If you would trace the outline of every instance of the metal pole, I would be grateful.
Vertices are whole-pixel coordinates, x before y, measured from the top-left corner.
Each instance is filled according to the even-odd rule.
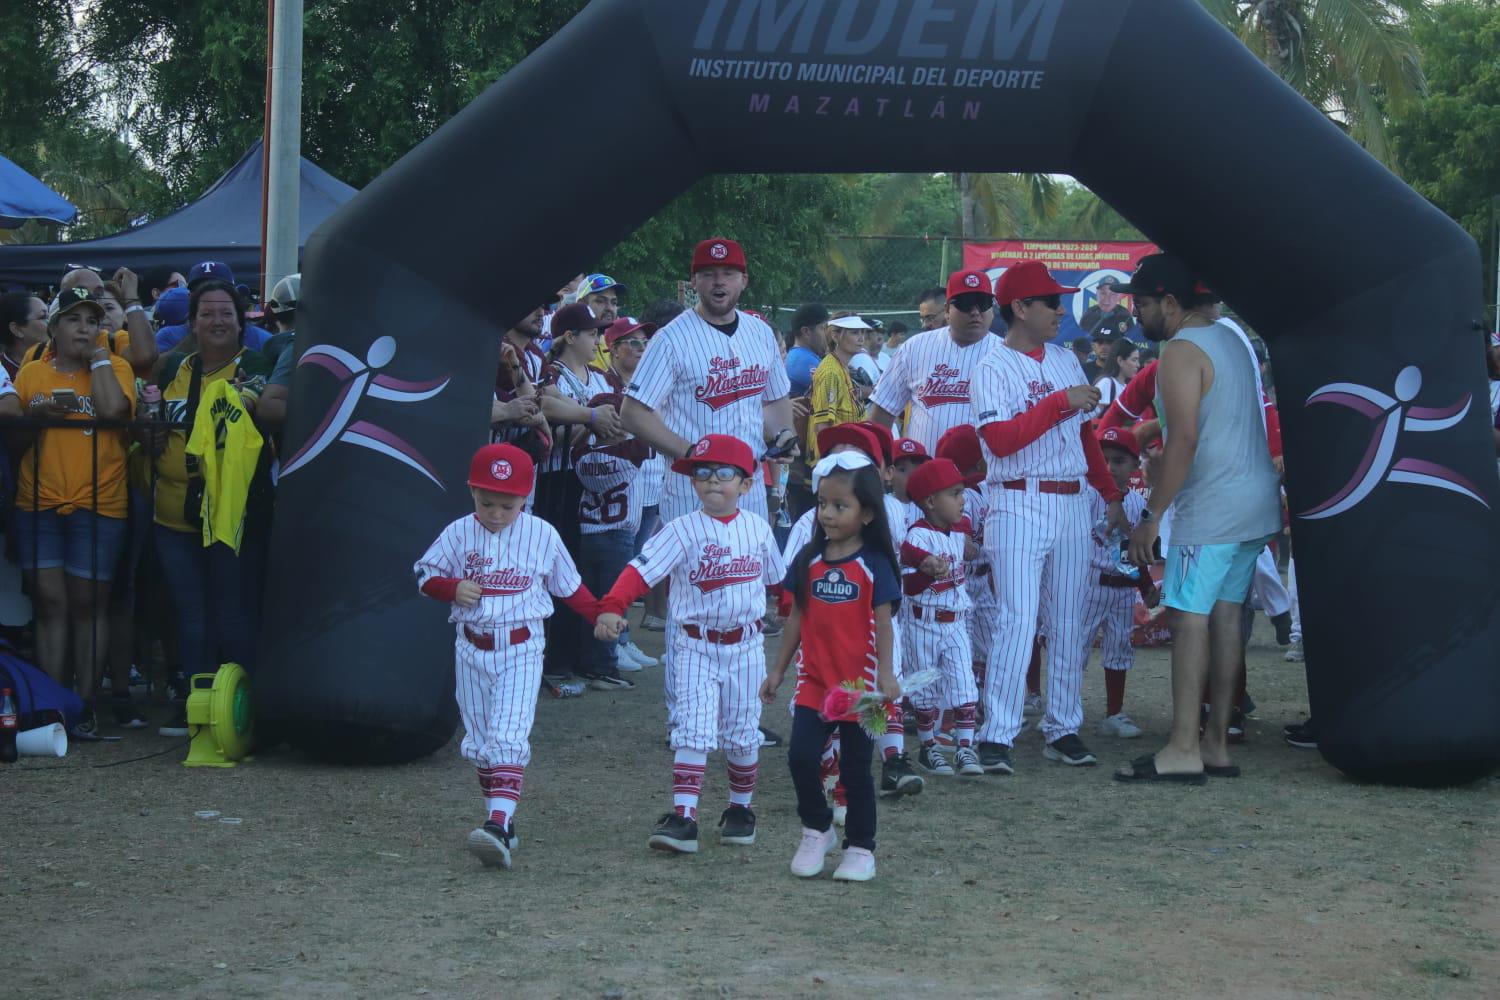
[[[1495,276],[1496,280],[1495,295],[1495,313],[1493,327],[1494,332],[1500,335],[1500,194],[1492,197],[1492,209],[1493,231],[1495,250]]]
[[[275,34],[275,0],[266,0],[266,21],[265,78],[263,107],[262,162],[259,271],[262,283],[260,287],[262,301],[269,295],[270,286],[265,284],[268,208],[268,191],[270,175],[270,156],[271,142],[273,45]]]
[[[267,183],[267,222],[264,249],[264,288],[267,294],[282,277],[297,272],[300,228],[300,112],[302,87],[303,0],[274,0],[274,25],[270,71],[272,80],[269,113],[270,155]]]

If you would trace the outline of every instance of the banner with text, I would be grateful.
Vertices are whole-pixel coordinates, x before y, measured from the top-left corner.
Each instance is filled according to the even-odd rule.
[[[1133,340],[1145,342],[1131,317],[1129,297],[1116,297],[1105,288],[1102,302],[1098,285],[1109,277],[1125,283],[1142,257],[1158,252],[1157,246],[1147,242],[1096,242],[1011,240],[987,243],[966,243],[964,251],[964,267],[971,269],[984,269],[995,282],[1011,266],[1027,260],[1040,260],[1062,285],[1080,288],[1080,292],[1064,296],[1065,313],[1055,342],[1065,344],[1103,328],[1113,336],[1127,335]]]

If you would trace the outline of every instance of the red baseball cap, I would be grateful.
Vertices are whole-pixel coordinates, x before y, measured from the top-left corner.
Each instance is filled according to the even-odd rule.
[[[1032,260],[1019,263],[1010,267],[1001,275],[996,292],[997,301],[1003,306],[1021,299],[1055,294],[1076,293],[1079,288],[1062,286],[1052,276],[1045,265],[1040,261]]]
[[[694,468],[699,465],[728,465],[737,468],[748,478],[753,476],[756,463],[750,446],[736,438],[727,435],[709,434],[699,439],[686,457],[675,460],[671,469],[680,474],[692,475]]]
[[[984,464],[984,458],[978,433],[972,425],[962,424],[954,427],[943,434],[939,440],[936,449],[936,457],[940,459],[950,459],[962,472]],[[964,485],[973,487],[983,480],[983,473],[964,474]]]
[[[699,243],[695,249],[692,260],[691,273],[696,274],[699,270],[710,267],[730,267],[747,274],[746,258],[742,248],[736,241],[721,237],[713,237]]]
[[[526,453],[514,445],[502,443],[487,445],[478,450],[471,460],[468,485],[474,488],[499,493],[520,496],[526,496],[530,494],[534,481],[534,463]]]
[[[872,421],[866,420],[858,422],[858,426],[862,427],[872,434],[879,441],[885,465],[889,465],[894,457],[894,437],[889,429]]]
[[[656,332],[657,328],[655,324],[640,322],[632,317],[621,317],[608,327],[603,334],[606,345],[612,347],[617,341],[637,332],[648,338]]]
[[[986,272],[982,270],[962,270],[953,273],[948,280],[947,289],[947,300],[950,302],[959,295],[976,293],[993,296],[994,290],[991,280]]]
[[[910,499],[919,504],[938,492],[962,484],[963,480],[958,467],[949,459],[937,458],[925,463],[912,472],[907,482],[907,492]]]
[[[592,330],[597,331],[610,327],[610,323],[596,317],[590,307],[580,302],[561,307],[553,316],[551,326],[552,335],[556,338],[565,334]]]
[[[911,459],[920,462],[930,461],[931,457],[921,443],[908,437],[894,440],[893,447],[893,460]]]
[[[1132,430],[1110,427],[1097,434],[1100,447],[1111,446],[1119,448],[1130,454],[1134,459],[1139,460],[1140,456],[1140,445]]]
[[[817,434],[817,446],[820,455],[826,456],[838,445],[851,445],[869,457],[878,466],[883,465],[882,451],[878,438],[865,427],[857,423],[846,423],[825,428]]]

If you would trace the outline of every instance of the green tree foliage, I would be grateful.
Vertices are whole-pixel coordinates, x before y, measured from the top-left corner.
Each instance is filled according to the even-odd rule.
[[[87,78],[70,53],[69,43],[74,35],[69,0],[26,0],[0,5],[0,53],[4,53],[0,79],[0,152],[34,175],[42,168],[37,148],[43,139],[82,110],[87,94]]]

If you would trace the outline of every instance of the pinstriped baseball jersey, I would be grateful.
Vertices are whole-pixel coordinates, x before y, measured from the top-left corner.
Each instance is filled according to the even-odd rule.
[[[915,549],[947,560],[951,568],[949,576],[939,579],[930,580],[925,590],[914,594],[907,590],[907,599],[911,604],[929,609],[968,612],[971,608],[963,553],[965,534],[960,531],[946,531],[936,528],[925,520],[919,520],[908,530],[903,548],[903,562],[911,562],[907,555],[908,549]]]
[[[717,629],[727,629],[752,624],[765,616],[767,587],[782,580],[786,570],[767,521],[740,511],[726,523],[699,511],[671,520],[647,542],[632,564],[649,586],[670,575],[669,618],[676,624],[691,623]]]
[[[881,378],[871,401],[887,412],[899,416],[908,404],[913,408],[905,436],[921,442],[929,453],[935,453],[938,440],[947,430],[972,421],[971,384],[974,373],[984,358],[1001,344],[1001,339],[990,334],[974,344],[960,345],[953,340],[948,328],[920,333],[905,343]]]
[[[1092,563],[1093,567],[1103,572],[1115,573],[1119,564],[1119,553],[1107,550],[1102,539],[1098,533],[1098,524],[1106,517],[1107,505],[1102,496],[1090,487],[1087,491],[1090,504],[1090,515],[1095,526],[1094,538],[1095,548]],[[1146,505],[1146,499],[1138,492],[1132,489],[1128,489],[1123,492],[1122,505],[1126,516],[1132,528],[1138,525],[1142,513]]]
[[[991,352],[975,373],[973,406],[976,426],[1012,419],[1055,392],[1087,383],[1082,368],[1073,351],[1048,343],[1040,362],[1023,352],[1007,347]],[[996,484],[1011,480],[1032,478],[1056,480],[1079,479],[1087,474],[1087,460],[1080,437],[1081,426],[1087,414],[1073,411],[1033,442],[1012,455],[996,457],[985,442],[984,447],[988,470],[987,483]]]
[[[990,558],[984,546],[984,523],[988,513],[988,506],[980,490],[973,488],[966,488],[964,512],[971,526],[970,536],[979,547],[979,552],[974,559],[965,561],[968,580],[967,587],[972,604],[975,608],[995,606],[996,597]]]
[[[601,447],[591,442],[589,451],[575,460],[575,471],[582,487],[579,510],[580,532],[585,535],[614,531],[638,532],[642,518],[643,498],[637,479],[642,467],[632,458],[614,452],[617,448]]]
[[[490,532],[471,514],[448,525],[414,566],[419,588],[431,578],[471,579],[480,585],[484,594],[473,608],[451,605],[450,622],[492,627],[533,623],[551,616],[554,604],[548,594],[568,598],[582,586],[581,576],[556,531],[543,520],[522,512],[514,523],[499,532]]]

